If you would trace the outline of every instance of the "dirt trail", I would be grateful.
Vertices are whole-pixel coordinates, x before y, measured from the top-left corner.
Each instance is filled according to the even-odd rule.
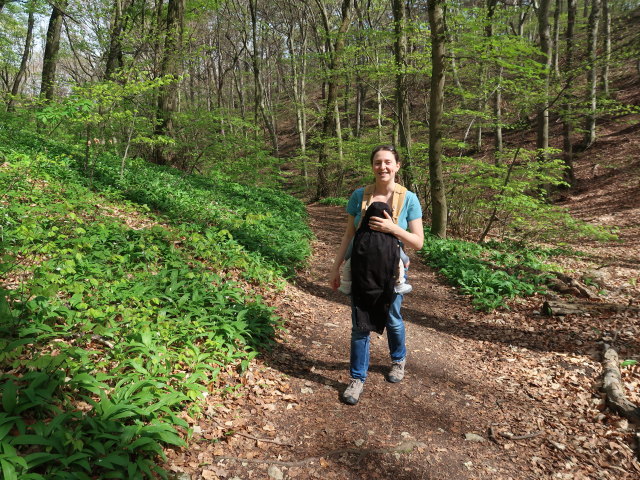
[[[445,284],[413,254],[409,279],[415,290],[404,298],[403,312],[407,330],[408,361],[406,378],[399,384],[389,384],[383,377],[390,365],[385,336],[372,335],[371,368],[360,403],[354,407],[340,403],[339,396],[348,381],[350,310],[346,296],[328,289],[327,280],[337,243],[344,228],[345,216],[341,208],[311,205],[309,209],[311,225],[317,237],[309,268],[277,300],[279,314],[290,320],[275,349],[250,367],[237,394],[209,398],[210,407],[196,424],[196,433],[188,451],[169,453],[172,470],[190,473],[190,479],[280,479],[284,478],[363,479],[534,479],[538,478],[613,479],[638,478],[640,466],[634,458],[632,432],[616,417],[603,413],[604,406],[596,385],[600,374],[598,321],[590,319],[594,332],[563,319],[543,319],[532,306],[541,299],[534,299],[510,312],[479,314],[471,309],[467,299]],[[629,320],[609,317],[600,321],[609,325]]]

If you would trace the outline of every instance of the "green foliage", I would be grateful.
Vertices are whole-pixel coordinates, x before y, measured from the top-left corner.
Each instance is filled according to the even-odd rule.
[[[471,296],[473,305],[480,310],[489,311],[506,306],[506,300],[521,296],[528,296],[544,291],[544,285],[553,267],[543,261],[556,252],[550,250],[526,248],[523,244],[512,242],[490,242],[480,244],[456,240],[440,239],[434,236],[427,236],[421,254],[428,264],[436,268],[454,285],[463,293]]]
[[[132,161],[122,177],[119,173],[118,158],[105,154],[95,161],[95,180],[105,186],[113,189],[130,200],[157,210],[180,223],[191,223],[199,225],[202,230],[212,227],[221,232],[226,231],[236,241],[250,251],[256,252],[275,267],[290,273],[307,259],[310,253],[309,239],[311,234],[306,222],[306,210],[301,202],[275,189],[250,187],[222,180],[213,180],[198,176],[186,176],[179,170],[151,165],[141,160]]]
[[[239,243],[248,251],[250,258],[243,263],[249,269],[259,268],[255,264],[267,262],[281,273],[293,273],[294,269],[304,264],[310,253],[309,241],[311,233],[306,221],[306,209],[300,201],[276,189],[251,187],[220,179],[210,179],[196,175],[188,175],[176,169],[149,164],[140,159],[133,159],[121,175],[121,159],[105,151],[95,158],[92,167],[93,185],[120,198],[124,198],[160,212],[173,220],[175,224],[196,225],[199,232],[206,235],[220,235],[220,240],[226,239],[235,247],[229,247],[233,252]],[[19,141],[21,151],[32,153],[43,149],[57,156],[54,163],[50,158],[41,164],[41,169],[48,174],[63,178],[72,177],[75,182],[81,182],[82,149],[72,150],[64,144],[42,139],[34,134],[12,129],[0,130],[0,138],[7,137],[8,144]],[[214,233],[206,233],[211,228]],[[74,163],[70,158],[78,159]]]
[[[0,363],[7,374],[0,376],[0,468],[3,478],[37,479],[96,478],[167,478],[158,462],[166,446],[181,445],[187,424],[176,414],[186,409],[195,413],[223,367],[232,364],[243,370],[260,349],[268,348],[281,323],[254,288],[276,288],[281,280],[261,258],[271,252],[270,262],[292,265],[303,260],[308,238],[302,204],[278,192],[180,175],[177,171],[136,164],[131,170],[141,177],[119,176],[116,160],[106,155],[96,163],[97,185],[109,187],[101,197],[86,189],[67,146],[5,128],[0,130],[0,204],[0,271],[10,287],[0,291]],[[173,226],[140,210],[150,210],[122,200],[123,195],[160,208],[175,219]],[[275,252],[286,225],[302,247],[294,252]],[[252,230],[243,237],[245,245],[261,249],[266,254],[254,254],[233,238],[231,230],[241,237],[243,229]]]
[[[470,157],[447,158],[445,163],[446,183],[450,189],[448,193],[449,223],[451,230],[461,236],[480,235],[491,221],[490,235],[498,237],[532,241],[577,238],[593,238],[601,240],[609,240],[616,237],[612,232],[573,218],[566,209],[551,204],[548,200],[548,188],[563,185],[562,175],[564,166],[561,160],[553,158],[553,150],[548,154],[546,159],[539,158],[536,151],[504,151],[495,164]]]
[[[203,112],[199,109],[175,115],[174,119],[178,132],[176,136],[175,150],[180,158],[184,170],[188,171],[197,168],[205,175],[219,181],[226,180],[252,185],[275,187],[278,179],[280,160],[271,155],[264,147],[264,142],[256,138],[254,125],[241,119],[219,111]]]
[[[348,199],[344,197],[326,197],[328,198],[321,199],[318,203],[325,205],[335,206],[346,207],[347,203],[348,203]]]

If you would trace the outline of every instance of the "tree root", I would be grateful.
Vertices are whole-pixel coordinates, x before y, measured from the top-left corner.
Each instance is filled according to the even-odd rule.
[[[640,426],[640,408],[635,405],[626,398],[623,387],[621,374],[619,368],[619,359],[616,350],[610,345],[605,343],[603,357],[603,381],[602,390],[606,395],[607,405],[614,411],[626,418],[635,425]]]

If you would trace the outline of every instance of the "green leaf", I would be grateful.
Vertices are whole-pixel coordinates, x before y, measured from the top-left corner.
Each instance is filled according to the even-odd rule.
[[[4,385],[2,389],[2,404],[5,412],[10,413],[14,411],[16,405],[17,399],[17,388],[15,384],[12,380],[8,380]]]
[[[28,469],[32,469],[42,464],[52,462],[63,457],[64,456],[60,454],[56,454],[45,452],[36,452],[27,455],[24,457],[28,465]]]
[[[19,435],[11,440],[11,445],[33,445],[54,446],[54,442],[50,439],[44,437],[40,435]]]
[[[14,465],[2,458],[0,458],[0,469],[2,473],[2,478],[5,480],[18,480]]]

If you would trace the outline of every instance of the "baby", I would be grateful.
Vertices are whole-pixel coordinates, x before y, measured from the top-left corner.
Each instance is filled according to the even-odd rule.
[[[394,292],[398,294],[409,294],[412,290],[412,286],[406,282],[405,275],[405,269],[408,268],[410,262],[408,257],[401,248],[400,253],[400,259],[398,265],[398,278],[394,287]],[[351,258],[346,258],[344,265],[339,289],[338,290],[346,295],[350,295],[351,293],[352,282],[351,267]]]

